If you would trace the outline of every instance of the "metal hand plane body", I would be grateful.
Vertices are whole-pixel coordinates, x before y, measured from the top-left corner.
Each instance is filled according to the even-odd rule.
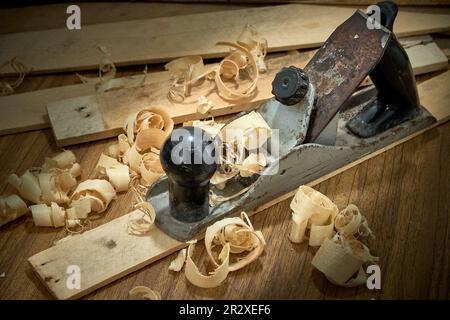
[[[229,194],[240,194],[215,206],[208,205],[209,179],[217,168],[214,164],[184,165],[182,169],[174,167],[167,155],[175,145],[167,140],[160,159],[168,176],[162,178],[148,191],[147,198],[157,212],[156,223],[164,232],[183,242],[193,238],[214,222],[225,217],[237,215],[242,211],[250,211],[309,182],[322,177],[346,165],[431,125],[435,120],[420,104],[411,65],[406,54],[391,30],[397,13],[397,6],[391,2],[378,3],[381,13],[381,25],[369,26],[372,22],[367,15],[359,10],[335,30],[303,70],[292,66],[284,67],[273,80],[273,98],[255,109],[273,130],[278,130],[277,141],[279,148],[276,158],[269,158],[267,165],[260,174],[251,179],[231,183],[223,192],[224,198]],[[202,153],[213,144],[212,140],[191,150],[192,158],[197,153]],[[358,87],[368,75],[375,85],[357,92]],[[191,141],[196,139],[192,134]]]

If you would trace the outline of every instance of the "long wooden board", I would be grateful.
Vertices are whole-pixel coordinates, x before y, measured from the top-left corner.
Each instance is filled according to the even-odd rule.
[[[197,113],[197,103],[173,103],[167,97],[170,81],[155,83],[146,86],[113,91],[102,94],[80,97],[49,103],[47,110],[56,141],[59,146],[64,146],[116,136],[120,133],[126,120],[131,113],[152,105],[166,108],[176,123],[207,117],[211,115],[218,116],[246,110],[272,97],[271,84],[276,73],[284,66],[295,65],[303,68],[312,56],[312,52],[305,52],[297,56],[287,56],[268,60],[268,70],[267,74],[262,74],[258,82],[258,92],[251,100],[244,103],[231,103],[223,100],[215,92],[207,97],[213,102],[214,106],[209,115],[204,115]],[[429,43],[412,46],[406,49],[416,74],[444,69],[447,65],[447,58],[434,43]],[[89,117],[85,117],[88,112]]]
[[[172,253],[188,245],[187,244],[173,240],[155,226],[149,235],[144,237],[128,236],[127,229],[128,214],[121,217],[83,234],[62,239],[54,246],[29,258],[30,263],[41,280],[55,297],[59,299],[73,299],[78,298]],[[418,86],[421,101],[436,118],[437,123],[424,131],[450,120],[450,71],[446,72],[423,83]],[[370,158],[420,134],[419,132],[390,145],[310,183],[311,186],[319,183]],[[68,275],[66,272],[69,265],[76,265],[80,267],[81,273],[81,288],[71,290],[67,288],[66,283]],[[253,214],[290,197],[292,192],[250,212]]]
[[[0,135],[16,133],[46,128],[50,127],[46,105],[53,101],[63,100],[76,97],[95,94],[95,89],[93,84],[85,83],[70,85],[40,90],[0,97],[0,111],[2,115],[0,118]],[[136,76],[122,77],[113,80],[113,86],[122,87],[131,87],[142,83],[143,75],[134,75]],[[164,71],[148,73],[145,79],[145,84],[149,84],[161,81],[166,81],[171,78],[168,73]]]
[[[4,116],[0,118],[0,135],[15,133],[46,128],[50,127],[46,106],[51,102],[95,94],[94,93],[94,87],[90,84],[85,84],[81,83],[72,85],[58,87],[40,90],[0,97],[0,110]],[[416,74],[440,70],[445,63],[440,53],[436,50],[427,50],[427,48],[422,46],[416,48],[417,54],[409,55],[414,66],[421,66],[416,70]],[[433,40],[430,36],[416,36],[399,39],[402,44],[415,45],[420,42],[429,43]],[[148,84],[169,79],[169,74],[165,72],[148,73],[145,84]],[[118,78],[115,82],[122,82],[128,87],[132,86],[132,83],[138,83],[135,80],[136,77],[126,77]]]
[[[97,46],[101,45],[107,48],[117,65],[127,65],[166,61],[177,57],[189,55],[201,55],[205,57],[218,57],[227,54],[228,48],[216,45],[217,41],[234,41],[247,23],[254,25],[268,41],[270,52],[315,47],[320,46],[335,28],[354,13],[355,7],[320,6],[301,4],[283,5],[180,16],[119,22],[84,26],[79,30],[56,29],[41,31],[0,35],[0,61],[7,61],[16,57],[36,73],[77,70],[81,69],[96,68],[98,64],[98,53]],[[399,36],[406,36],[450,30],[450,11],[444,8],[442,13],[430,13],[422,11],[401,10],[396,20],[394,31]],[[2,72],[9,73],[13,70],[5,68]]]

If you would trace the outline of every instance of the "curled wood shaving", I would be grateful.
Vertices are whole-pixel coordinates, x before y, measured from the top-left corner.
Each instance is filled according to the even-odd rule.
[[[69,150],[64,150],[64,151],[50,158],[46,158],[45,163],[43,166],[44,169],[49,169],[53,168],[66,169],[72,167],[76,162],[76,158],[73,152]]]
[[[197,111],[198,112],[202,114],[206,114],[207,113],[213,108],[214,104],[204,96],[203,95],[199,97],[197,101],[198,106]]]
[[[97,46],[102,55],[101,57],[98,74],[98,77],[91,77],[83,76],[77,73],[76,74],[80,80],[84,83],[93,84],[97,92],[104,92],[116,87],[114,84],[113,80],[116,74],[116,68],[114,64],[111,59],[111,57],[107,50],[105,46]]]
[[[7,196],[0,196],[0,226],[1,226],[10,221],[14,220],[19,217],[25,214],[28,210],[26,203],[18,196],[14,194]]]
[[[314,189],[307,186],[301,186],[298,190],[291,203],[290,206],[293,212],[292,217],[291,232],[290,230],[289,238],[293,243],[302,243],[306,238],[305,234],[308,229],[310,230],[309,237],[309,246],[320,246],[325,239],[333,237],[334,227],[334,220],[338,210],[337,206],[327,197]]]
[[[262,169],[267,165],[266,159],[263,153],[250,153],[250,155],[243,161],[242,165],[235,165],[235,167],[239,169],[239,174],[243,177],[249,177],[255,174],[257,174],[261,173]]]
[[[197,120],[190,122],[184,123],[183,126],[192,126],[200,128],[207,132],[213,139],[220,131],[224,125],[223,123],[218,123],[213,119],[210,120]]]
[[[309,240],[309,246],[320,246],[311,263],[328,278],[330,282],[339,286],[350,287],[365,284],[367,278],[363,268],[363,263],[379,261],[377,257],[372,256],[368,247],[353,236],[366,236],[372,233],[368,226],[367,221],[356,206],[351,204],[339,213],[336,205],[328,198],[319,192],[307,186],[301,186],[298,190],[291,203],[292,215],[292,223],[289,238],[292,242],[299,243],[306,239],[306,231],[310,229]],[[337,233],[333,234],[336,227]]]
[[[186,278],[193,284],[199,287],[206,288],[211,288],[219,286],[226,278],[229,272],[239,270],[257,259],[263,252],[265,245],[264,237],[260,231],[255,231],[246,214],[242,212],[240,217],[230,218],[226,218],[215,223],[207,228],[205,236],[205,246],[209,257],[216,269],[208,275],[203,275],[198,269],[192,259],[192,254],[196,244],[192,242],[188,248],[185,272]],[[243,257],[238,258],[236,262],[230,263],[230,254],[236,254],[248,251],[248,254]],[[213,254],[212,247],[219,244],[222,248],[217,258]]]
[[[312,261],[313,266],[315,267],[325,275],[329,281],[337,285],[348,287],[358,286],[366,283],[367,278],[363,268],[362,267],[365,262],[374,262],[378,260],[378,258],[371,256],[368,248],[356,239],[348,239],[341,235],[337,234],[333,239],[325,239],[322,245],[317,252]]]
[[[255,59],[259,70],[262,74],[267,71],[267,67],[264,61],[264,59],[267,53],[268,44],[266,39],[261,37],[256,29],[251,25],[246,25],[244,29],[238,38],[236,42],[242,46],[247,48]]]
[[[192,103],[196,102],[198,105],[197,112],[204,114],[210,111],[214,106],[206,97],[216,89],[218,94],[222,99],[235,102],[245,100],[251,98],[256,92],[259,72],[266,72],[267,68],[264,61],[267,51],[267,41],[259,36],[255,29],[251,26],[247,25],[239,37],[236,43],[228,42],[218,42],[217,45],[224,45],[230,47],[231,51],[218,65],[206,68],[200,56],[190,56],[176,59],[170,62],[164,67],[172,74],[173,82],[168,92],[168,97],[171,101],[179,103]],[[194,88],[198,89],[196,95],[192,93]],[[188,100],[186,98],[194,96],[195,97]]]
[[[190,282],[196,286],[203,288],[213,288],[218,286],[225,280],[228,275],[229,271],[229,263],[230,245],[226,244],[223,248],[219,256],[223,258],[222,262],[214,271],[209,273],[209,275],[203,275],[195,264],[192,259],[192,255],[195,248],[195,243],[189,245],[187,252],[187,255],[185,271],[185,275],[189,282]]]
[[[115,159],[105,155],[103,153],[100,157],[96,167],[96,177],[101,178],[108,178],[109,181],[113,186],[117,192],[127,191],[129,187],[130,179],[130,175],[128,166],[120,163]]]
[[[0,66],[0,70],[1,70],[9,65],[14,72],[18,74],[17,78],[13,81],[9,82],[10,81],[4,80],[0,81],[0,96],[4,96],[13,94],[18,87],[22,84],[24,79],[26,75],[29,71],[24,64],[16,60],[16,58],[14,58],[8,61],[7,61]]]
[[[245,193],[249,190],[251,186],[247,186],[249,187],[244,188],[232,195],[228,196],[222,196],[218,195],[212,190],[210,190],[209,198],[210,204],[213,207],[220,203],[228,201],[237,197]]]
[[[91,207],[92,211],[99,213],[105,211],[111,200],[116,197],[116,192],[111,183],[106,180],[100,179],[90,179],[82,182],[78,185],[73,194],[72,197],[73,200],[85,199],[89,199],[91,203]]]
[[[88,218],[89,212],[90,214],[92,209],[91,206],[91,202],[89,198],[82,198],[78,200],[72,200],[70,204],[70,208],[66,209],[67,217],[68,219],[73,220],[84,219]]]
[[[33,219],[36,226],[53,227],[61,227],[65,225],[66,215],[65,209],[59,206],[53,202],[49,206],[45,204],[38,204],[30,206],[29,208],[32,214]]]
[[[149,186],[153,184],[159,178],[165,174],[162,168],[158,154],[151,152],[142,155],[141,162],[139,170],[142,178],[141,183],[145,186]]]
[[[353,204],[350,204],[336,216],[335,223],[335,229],[342,234],[347,235],[358,235],[362,237],[366,237],[372,234],[372,230],[368,227],[368,223],[365,217],[359,211],[358,207]]]
[[[181,270],[183,267],[186,260],[186,253],[187,253],[186,249],[183,249],[179,251],[177,257],[172,261],[171,262],[169,266],[169,270],[177,272],[181,271]]]
[[[242,142],[246,149],[249,150],[260,148],[272,136],[272,130],[259,112],[252,111],[234,120],[222,128],[220,137],[224,143]]]
[[[140,111],[129,116],[125,125],[124,129],[127,134],[129,145],[132,145],[135,139],[136,134],[140,133],[140,132],[150,128],[162,130],[168,135],[171,133],[174,127],[174,123],[170,116],[166,111],[161,108],[155,107],[151,107]]]
[[[155,211],[151,204],[145,201],[141,201],[134,206],[135,210],[130,212],[127,226],[129,234],[140,236],[147,234],[151,229],[154,223],[156,216]]]
[[[47,158],[44,165],[40,168],[35,168],[32,170],[27,170],[20,178],[15,174],[10,175],[8,182],[15,188],[16,188],[23,199],[36,203],[44,203],[49,204],[53,202],[60,204],[69,203],[68,193],[73,190],[77,183],[77,179],[81,174],[81,170],[79,165],[76,161],[75,155],[70,151],[65,151],[51,158]]]
[[[150,300],[161,300],[161,294],[158,292],[153,290],[148,287],[144,286],[136,286],[129,291],[129,295],[132,296],[141,295],[141,297]]]

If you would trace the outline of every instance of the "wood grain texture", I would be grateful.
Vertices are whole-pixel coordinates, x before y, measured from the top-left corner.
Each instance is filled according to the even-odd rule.
[[[317,6],[311,5],[286,5],[197,14],[91,25],[75,31],[60,29],[0,35],[0,42],[2,46],[0,53],[0,61],[7,61],[16,57],[36,73],[76,70],[94,68],[98,65],[97,45],[102,45],[106,47],[117,65],[127,65],[166,61],[177,57],[189,55],[201,55],[205,57],[217,57],[225,55],[229,50],[225,47],[214,45],[219,41],[234,41],[247,23],[254,25],[269,42],[269,51],[280,51],[320,46],[335,28],[354,13],[355,8],[349,7]],[[394,29],[397,36],[406,36],[450,30],[449,9],[439,13],[433,12],[400,10]],[[10,69],[6,68],[1,72],[8,73]]]
[[[208,115],[197,113],[198,103],[174,103],[166,97],[172,81],[163,81],[139,87],[122,89],[104,93],[51,102],[47,107],[48,115],[58,146],[66,146],[101,139],[118,135],[130,113],[139,111],[149,106],[158,106],[166,109],[176,123],[180,123],[195,119],[230,114],[250,109],[273,97],[272,92],[272,82],[276,74],[282,67],[292,65],[303,68],[316,51],[305,51],[295,55],[287,55],[275,58],[268,56],[267,62],[268,72],[260,75],[257,88],[257,94],[249,100],[236,103],[229,102],[222,99],[216,92],[212,92],[208,97],[214,106]],[[410,46],[406,50],[415,74],[422,74],[447,68],[447,58],[434,43],[412,45],[411,41],[405,40]],[[5,120],[5,126],[12,121]]]
[[[103,23],[174,16],[210,12],[240,9],[255,6],[250,4],[196,3],[191,3],[187,4],[179,3],[156,3],[134,2],[131,6],[129,2],[77,2],[82,14],[81,21],[82,26]],[[53,4],[39,5],[14,8],[0,9],[0,33],[12,33],[63,28],[65,28],[68,15],[66,12],[69,3],[57,3]]]

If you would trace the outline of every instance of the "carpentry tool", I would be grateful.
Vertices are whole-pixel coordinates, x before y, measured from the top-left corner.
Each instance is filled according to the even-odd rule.
[[[179,133],[177,128],[166,142],[161,154],[161,162],[168,176],[162,178],[148,191],[147,199],[154,207],[157,215],[156,222],[161,229],[174,238],[183,241],[190,240],[216,220],[255,208],[293,190],[298,187],[426,127],[435,122],[435,118],[420,106],[415,82],[409,59],[391,30],[398,10],[394,2],[378,2],[381,19],[380,23],[359,10],[336,29],[303,70],[293,67],[282,68],[273,81],[274,98],[261,105],[257,110],[271,128],[279,130],[279,153],[276,159],[271,159],[260,175],[251,180],[235,181],[220,192],[223,197],[243,191],[240,195],[213,207],[207,205],[208,201],[209,179],[216,169],[214,164],[194,164],[184,163],[176,165],[170,155],[180,141],[172,138]],[[211,145],[212,141],[195,146],[196,136],[190,131],[188,138],[192,143],[189,153],[192,159]],[[375,87],[356,92],[359,85],[369,75]]]

